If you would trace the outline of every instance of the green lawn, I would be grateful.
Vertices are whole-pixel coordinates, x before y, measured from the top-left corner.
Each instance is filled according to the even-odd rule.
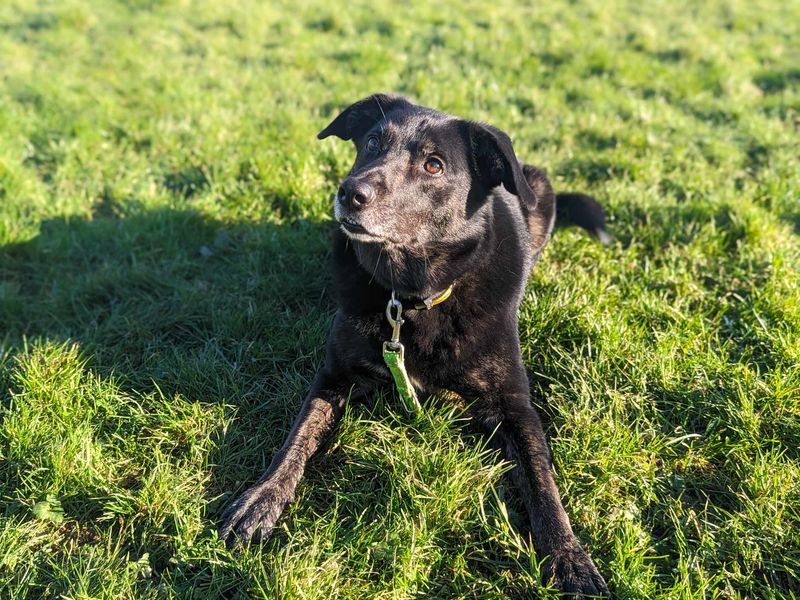
[[[520,331],[536,404],[547,421],[560,487],[576,530],[618,598],[800,598],[800,1],[655,2],[604,0],[542,2],[535,4],[377,1],[341,9],[325,2],[142,0],[4,0],[0,12],[0,598],[490,598],[555,597],[540,582],[518,495],[502,475],[507,467],[443,405],[411,421],[390,396],[351,407],[329,448],[312,463],[295,502],[267,544],[231,553],[216,536],[220,513],[230,498],[258,477],[283,439],[320,360],[333,309],[328,259],[333,190],[351,163],[350,145],[313,137],[340,108],[376,90],[395,91],[442,110],[492,123],[511,133],[521,159],[547,167],[557,189],[593,192],[607,207],[616,244],[605,250],[576,230],[559,230],[536,269],[523,305]]]

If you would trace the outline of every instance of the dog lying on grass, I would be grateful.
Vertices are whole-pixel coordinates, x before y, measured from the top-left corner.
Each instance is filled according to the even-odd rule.
[[[340,225],[334,237],[335,288],[338,292],[338,307],[327,345],[326,357],[288,437],[259,481],[228,507],[220,534],[228,540],[268,538],[285,505],[292,499],[307,462],[338,423],[348,399],[368,394],[379,386],[395,384],[401,396],[413,409],[417,393],[452,392],[467,400],[471,417],[514,466],[510,472],[525,501],[537,554],[547,557],[545,574],[559,589],[576,597],[609,595],[606,584],[573,532],[553,478],[550,453],[538,414],[531,405],[528,380],[518,337],[518,309],[530,271],[551,235],[558,210],[605,243],[611,239],[605,231],[603,211],[594,199],[580,194],[554,194],[543,170],[518,162],[508,136],[498,129],[419,106],[399,96],[376,94],[348,107],[317,135],[321,139],[333,135],[356,144],[356,163],[335,194],[335,216]]]

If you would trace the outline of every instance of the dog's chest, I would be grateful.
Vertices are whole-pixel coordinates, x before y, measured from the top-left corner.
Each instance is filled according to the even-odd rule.
[[[449,388],[457,374],[463,370],[465,363],[471,361],[475,348],[476,341],[471,333],[472,329],[469,323],[451,310],[434,308],[429,311],[414,311],[409,313],[401,329],[400,341],[404,345],[406,367],[410,377],[416,388],[423,391],[441,390]]]

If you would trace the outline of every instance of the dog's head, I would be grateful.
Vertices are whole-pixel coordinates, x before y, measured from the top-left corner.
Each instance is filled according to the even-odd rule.
[[[501,185],[509,192],[519,196],[532,207],[536,199],[524,176],[508,136],[494,127],[464,120],[414,104],[401,96],[376,94],[357,102],[346,109],[317,135],[321,139],[333,135],[355,143],[357,155],[351,171],[341,184],[335,198],[335,216],[345,234],[355,241],[398,247],[413,248],[458,238],[465,235],[492,189]]]

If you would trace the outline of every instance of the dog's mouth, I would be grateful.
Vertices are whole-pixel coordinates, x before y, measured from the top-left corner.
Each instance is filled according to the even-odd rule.
[[[346,217],[344,217],[339,219],[339,223],[344,233],[353,239],[358,240],[378,240],[382,238],[376,235],[368,230],[362,225]]]
[[[354,233],[369,234],[368,230],[362,225],[345,217],[339,220],[340,225],[347,231]]]

